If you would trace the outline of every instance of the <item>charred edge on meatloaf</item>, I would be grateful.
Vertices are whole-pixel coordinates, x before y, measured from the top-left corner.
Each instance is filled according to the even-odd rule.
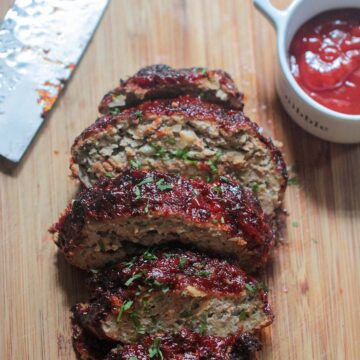
[[[134,257],[93,275],[89,283],[95,297],[90,302],[77,304],[73,309],[74,320],[101,338],[128,343],[137,342],[145,334],[153,335],[160,331],[173,334],[185,327],[202,334],[225,337],[245,332],[258,330],[272,323],[273,317],[267,298],[267,293],[259,283],[244,273],[240,268],[225,261],[205,256],[196,252],[179,250],[168,250],[146,251],[143,255]]]
[[[232,78],[225,72],[221,70],[209,70],[202,68],[174,69],[166,65],[152,65],[142,69],[125,81],[120,80],[120,85],[115,89],[104,96],[99,106],[99,111],[104,114],[111,113],[117,113],[127,107],[134,106],[146,100],[160,98],[172,98],[181,95],[190,95],[201,98],[206,101],[215,102],[231,108],[240,109],[244,108],[242,103],[243,95],[238,90]]]
[[[173,100],[155,100],[146,102],[134,108],[127,109],[117,116],[106,116],[99,119],[76,138],[72,150],[71,169],[74,177],[78,177],[87,186],[91,186],[103,175],[114,177],[130,166],[140,167],[145,170],[153,169],[165,172],[171,172],[190,177],[199,176],[205,180],[223,175],[227,175],[254,191],[266,213],[272,215],[275,208],[280,208],[287,182],[287,171],[281,152],[275,147],[270,138],[266,138],[261,134],[258,126],[247,118],[241,111],[227,110],[215,104],[204,103],[187,95]]]
[[[219,256],[233,255],[246,270],[251,271],[263,265],[273,244],[273,235],[271,227],[258,202],[250,191],[224,178],[211,184],[198,180],[192,180],[174,175],[136,170],[129,170],[114,179],[103,179],[93,188],[85,189],[68,207],[57,223],[49,230],[55,234],[55,241],[70,262],[82,268],[103,267],[107,262],[124,257],[126,250],[123,245],[130,242],[146,246],[176,241],[215,253]]]

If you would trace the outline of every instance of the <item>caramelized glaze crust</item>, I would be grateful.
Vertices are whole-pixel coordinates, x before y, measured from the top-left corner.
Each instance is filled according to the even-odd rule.
[[[120,80],[120,85],[112,91],[106,94],[99,105],[99,111],[104,114],[128,107],[136,105],[145,100],[160,98],[170,98],[186,94],[201,98],[208,101],[220,103],[225,106],[237,109],[243,109],[243,102],[242,104],[243,95],[238,90],[232,78],[225,72],[221,70],[210,70],[202,68],[174,69],[166,65],[159,64],[146,67],[138,71],[137,73],[126,80]]]

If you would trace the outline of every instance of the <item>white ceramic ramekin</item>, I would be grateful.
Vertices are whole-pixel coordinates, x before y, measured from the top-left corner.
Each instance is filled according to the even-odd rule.
[[[293,119],[298,124],[304,129],[314,135],[325,140],[341,143],[353,143],[360,142],[360,115],[350,115],[337,112],[322,106],[305,93],[298,84],[291,73],[289,65],[289,61],[288,50],[292,39],[299,27],[311,18],[324,11],[341,8],[360,8],[360,0],[294,0],[292,4],[285,10],[281,11],[273,7],[269,0],[253,0],[254,4],[270,21],[276,30],[277,36],[277,46],[278,66],[279,70],[276,77],[276,86],[279,97],[286,111]]]

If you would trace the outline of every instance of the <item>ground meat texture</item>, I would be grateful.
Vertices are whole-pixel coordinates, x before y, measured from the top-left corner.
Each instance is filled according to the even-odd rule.
[[[129,170],[114,179],[104,179],[92,188],[86,189],[70,204],[58,221],[50,230],[55,236],[55,241],[69,262],[81,268],[99,268],[111,261],[122,259],[130,249],[130,245],[152,246],[174,242],[178,242],[223,256],[233,256],[247,271],[253,271],[265,263],[273,243],[273,234],[267,218],[262,211],[258,202],[250,191],[226,179],[221,179],[211,184],[198,180],[191,180],[175,175],[137,170]]]
[[[236,109],[243,109],[243,102],[242,104],[243,95],[238,90],[232,78],[225,72],[221,70],[210,70],[202,68],[174,69],[166,65],[152,65],[142,69],[125,81],[120,80],[120,85],[115,89],[104,96],[99,106],[100,113],[105,114],[111,113],[115,114],[127,107],[136,105],[146,100],[164,98],[172,98],[181,95],[191,95],[195,97],[199,97],[203,100],[222,104],[224,106]]]
[[[253,191],[259,199],[266,214],[271,215],[281,204],[287,181],[286,167],[280,151],[275,147],[270,139],[265,138],[260,134],[258,126],[243,115],[241,111],[227,110],[220,106],[203,102],[187,96],[169,100],[156,100],[145,102],[134,108],[124,110],[121,114],[115,116],[109,115],[99,119],[79,136],[72,147],[71,169],[73,176],[79,178],[86,186],[90,187],[103,176],[114,177],[129,167],[175,173],[192,178],[199,177],[207,181],[226,175],[232,178]]]
[[[153,336],[160,332],[176,334],[184,327],[202,335],[226,337],[259,330],[272,322],[273,316],[267,300],[267,293],[260,284],[246,274],[239,268],[224,261],[204,256],[194,252],[193,251],[168,251],[146,252],[141,256],[137,256],[94,275],[90,283],[94,293],[93,301],[76,305],[73,309],[74,318],[81,326],[95,334],[98,338],[125,343],[136,343],[145,335]]]

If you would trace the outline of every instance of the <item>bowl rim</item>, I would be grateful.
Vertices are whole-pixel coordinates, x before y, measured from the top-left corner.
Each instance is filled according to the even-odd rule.
[[[303,0],[295,0],[287,9],[281,12],[281,16],[274,21],[277,35],[277,52],[281,70],[289,84],[293,89],[298,97],[316,110],[339,121],[348,122],[360,121],[360,114],[356,115],[343,113],[330,109],[311,98],[298,84],[290,70],[288,54],[285,42],[285,35],[291,19],[298,8],[303,5]],[[333,9],[360,8],[360,3],[351,6],[341,7],[341,5],[333,8]],[[314,14],[313,17],[318,15],[324,12],[332,10],[328,9]],[[302,24],[303,24],[311,18],[305,20]]]

